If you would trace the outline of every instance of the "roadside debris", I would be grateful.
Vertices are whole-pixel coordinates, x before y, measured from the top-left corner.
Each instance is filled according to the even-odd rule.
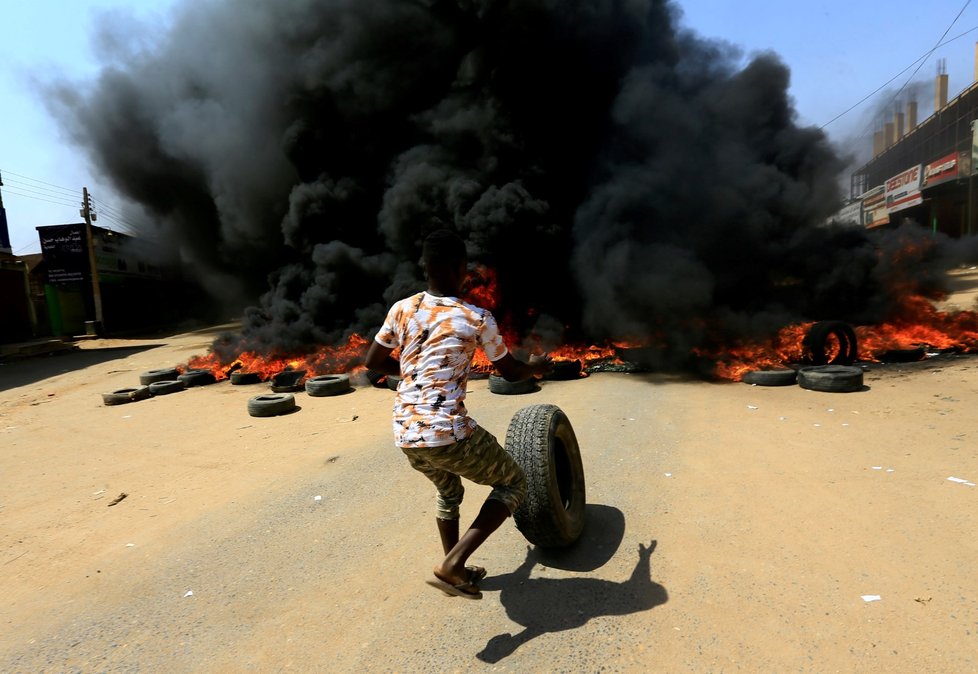
[[[962,484],[973,487],[976,486],[975,483],[965,479],[951,476],[946,479],[952,482]]]
[[[129,495],[124,492],[107,504],[107,506],[113,506],[125,499]]]
[[[871,602],[880,601],[882,597],[879,595],[862,595],[861,598],[867,603]]]

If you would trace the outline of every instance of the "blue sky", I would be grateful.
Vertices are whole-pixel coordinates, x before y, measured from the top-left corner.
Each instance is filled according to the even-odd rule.
[[[823,126],[832,139],[844,145],[872,130],[872,109],[884,106],[920,65],[914,80],[926,83],[920,98],[921,119],[932,111],[933,83],[938,59],[946,59],[952,97],[970,85],[974,78],[976,40],[978,36],[978,4],[965,0],[933,0],[929,2],[898,0],[882,3],[827,0],[802,3],[766,0],[739,2],[713,0],[679,0],[684,13],[683,25],[706,37],[723,40],[742,49],[745,59],[757,51],[774,51],[791,69],[791,88],[801,124]],[[149,41],[165,33],[173,9],[185,0],[13,0],[4,3],[0,24],[0,168],[5,185],[2,189],[14,253],[25,254],[40,251],[35,226],[79,221],[78,210],[82,187],[87,186],[103,208],[99,225],[122,229],[111,217],[123,206],[110,187],[88,168],[82,152],[67,142],[39,99],[36,81],[62,76],[79,82],[79,86],[98,75],[103,30],[121,25],[124,31],[144,30]],[[835,122],[830,121],[893,78],[892,84]],[[960,14],[945,39],[956,38],[920,62]]]

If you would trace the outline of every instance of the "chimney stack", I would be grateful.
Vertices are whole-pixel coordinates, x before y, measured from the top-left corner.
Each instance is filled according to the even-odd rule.
[[[905,136],[904,119],[904,114],[898,108],[894,113],[895,139],[897,142]]]
[[[887,149],[893,146],[895,142],[895,127],[893,122],[886,122],[884,125],[884,130],[885,148]]]
[[[939,59],[938,64],[938,72],[936,81],[935,96],[935,112],[938,112],[946,106],[948,101],[948,78],[946,66],[946,59]]]
[[[916,100],[912,100],[907,103],[907,133],[913,131],[917,125],[917,108],[918,104]]]
[[[975,57],[974,78],[977,83],[978,81],[978,42],[976,42],[975,47]]]
[[[882,130],[874,131],[873,140],[873,154],[874,158],[878,156],[883,152],[885,148],[884,143],[884,133]]]

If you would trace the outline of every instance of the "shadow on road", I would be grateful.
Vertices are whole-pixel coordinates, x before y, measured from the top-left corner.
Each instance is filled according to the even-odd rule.
[[[0,364],[0,392],[41,381],[67,372],[79,370],[95,365],[122,358],[165,345],[159,342],[143,345],[78,350],[48,355],[42,355],[7,361]]]
[[[650,560],[657,543],[654,539],[647,547],[639,542],[637,563],[628,579],[621,583],[595,578],[530,578],[531,571],[537,564],[554,568],[593,570],[603,565],[619,547],[617,543],[610,545],[608,533],[609,529],[594,521],[589,512],[588,531],[594,531],[593,537],[583,536],[568,555],[570,562],[561,566],[555,553],[546,554],[528,547],[526,559],[516,570],[508,574],[488,578],[480,584],[482,591],[500,591],[500,599],[510,619],[524,627],[523,631],[515,635],[508,633],[493,636],[476,656],[480,661],[496,663],[512,654],[522,645],[543,634],[581,627],[594,617],[624,615],[651,609],[666,602],[668,597],[665,587],[650,580]],[[589,510],[597,507],[601,519],[607,521],[612,511],[620,516],[620,511],[606,506],[589,506]],[[617,532],[619,543],[624,527]]]

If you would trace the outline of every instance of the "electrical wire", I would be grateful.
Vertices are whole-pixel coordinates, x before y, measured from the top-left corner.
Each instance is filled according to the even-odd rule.
[[[929,57],[937,49],[978,30],[978,26],[975,26],[950,39],[939,43],[925,54],[921,56],[872,92],[818,128],[823,129],[854,110],[878,93],[917,64],[917,68],[905,84],[900,89],[893,98],[894,101],[897,95],[906,87]],[[945,32],[945,36],[967,7],[971,0],[968,0],[955,19]]]
[[[35,182],[41,183],[50,187],[54,187],[60,189],[73,195],[77,195],[77,190],[75,190],[29,177],[7,169],[0,168],[0,176],[7,174]]]
[[[78,208],[80,203],[68,203],[64,201],[57,201],[36,196],[29,194],[24,194],[12,189],[4,188],[4,194],[21,197],[63,206],[67,207]]]

